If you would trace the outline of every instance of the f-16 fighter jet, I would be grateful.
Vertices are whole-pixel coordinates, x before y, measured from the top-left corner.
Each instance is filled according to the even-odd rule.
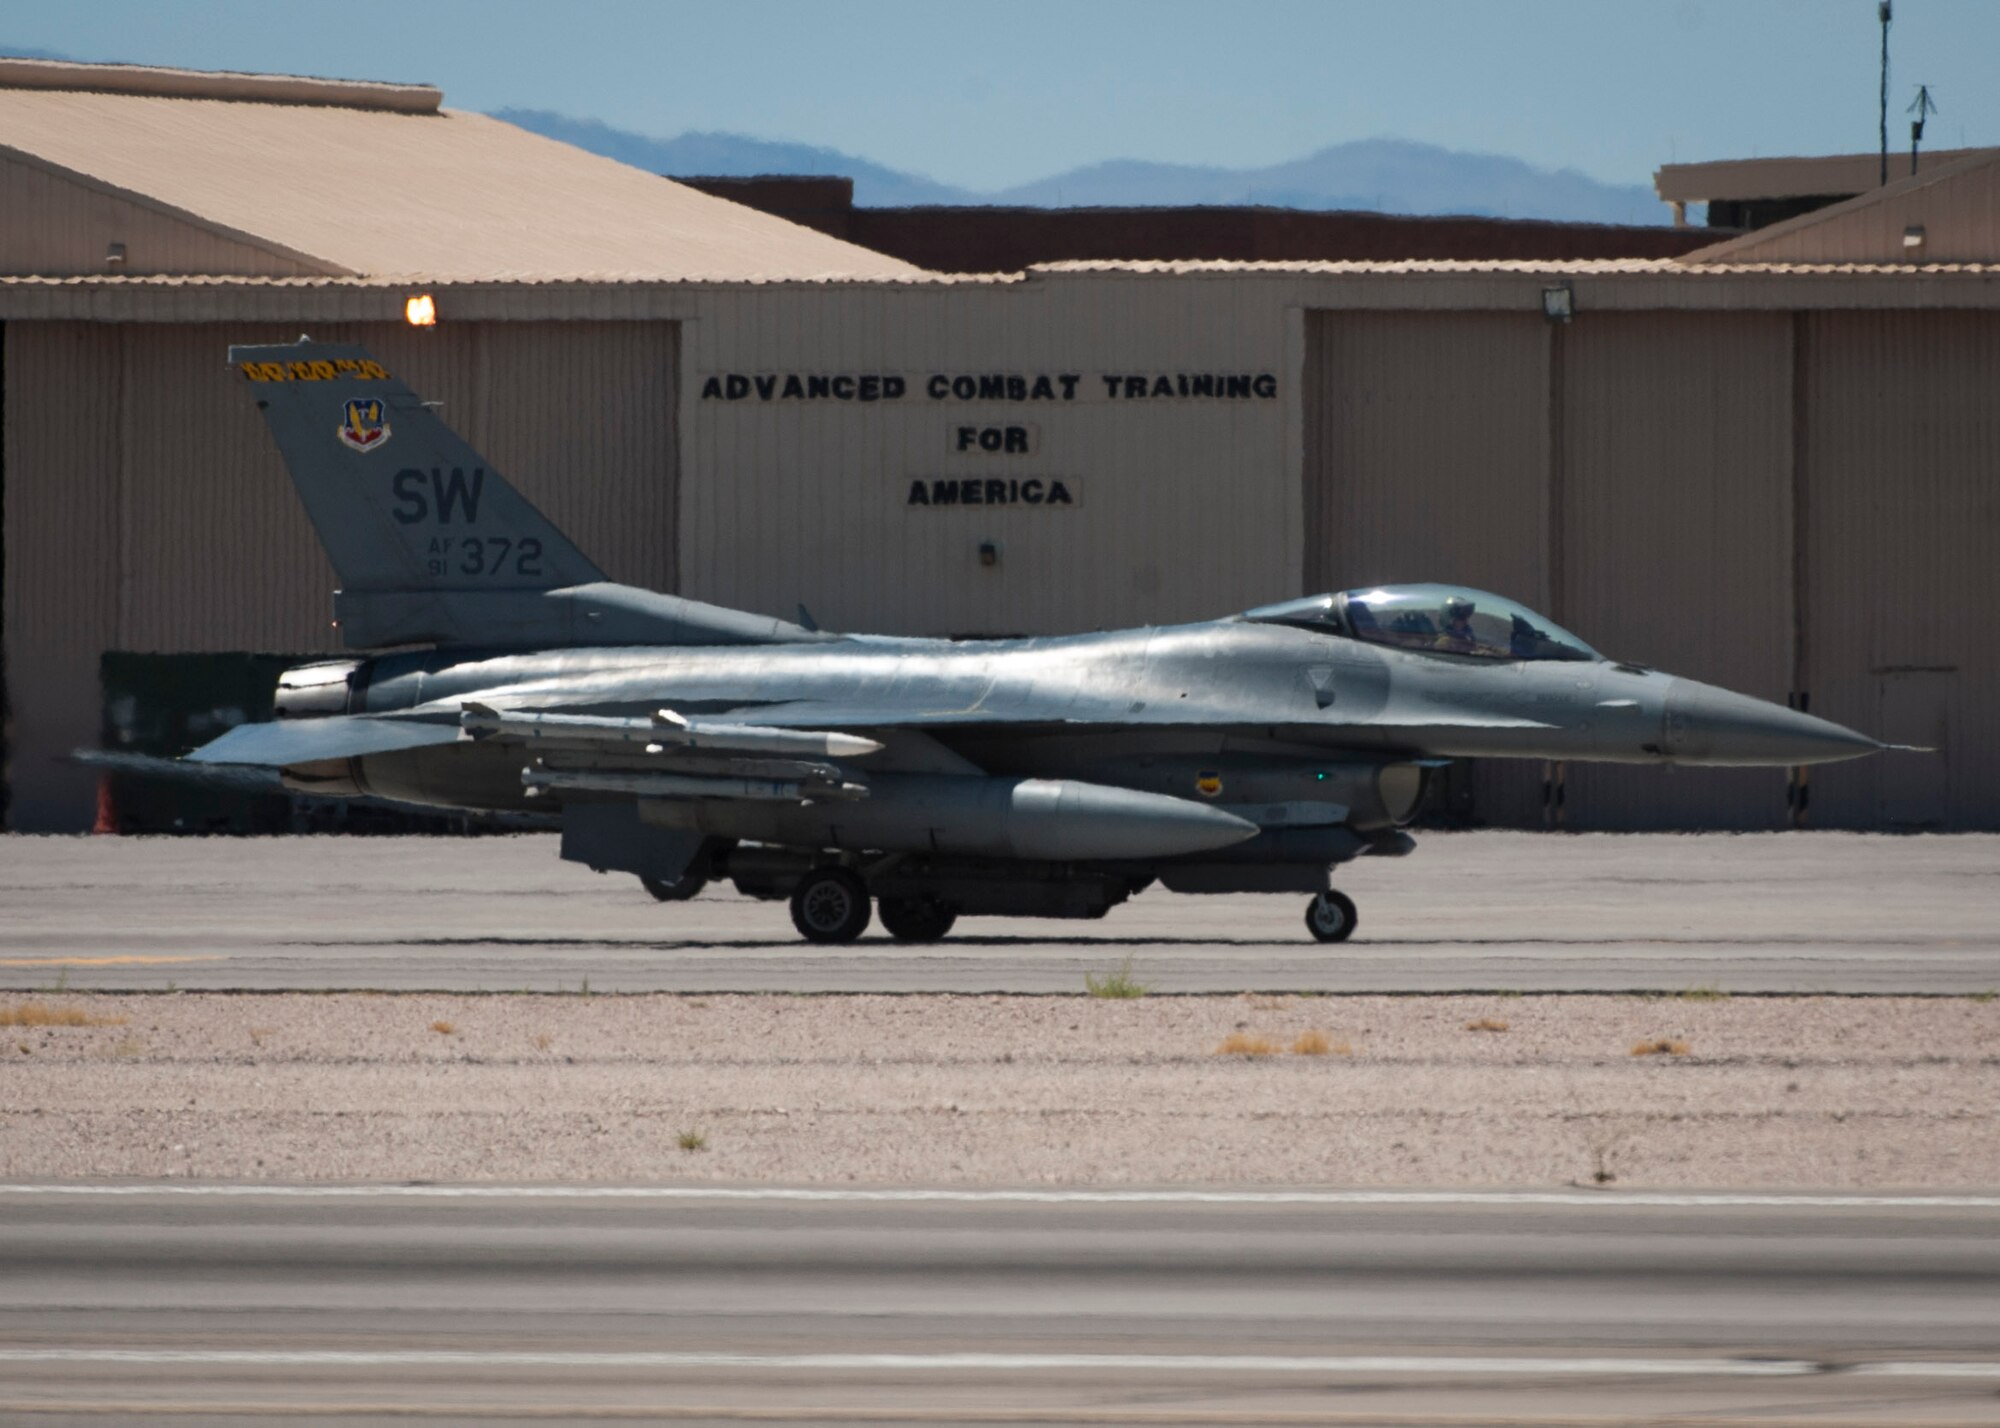
[[[719,877],[758,898],[787,898],[798,932],[815,943],[852,942],[878,913],[891,937],[917,942],[945,937],[961,914],[1095,918],[1156,882],[1179,893],[1308,892],[1305,926],[1321,942],[1344,941],[1357,926],[1353,901],[1329,886],[1332,870],[1361,855],[1403,855],[1431,771],[1458,757],[1784,767],[1854,757],[1885,745],[1818,717],[1606,657],[1536,613],[1500,596],[1443,584],[1389,585],[1295,599],[1200,623],[1063,637],[974,641],[840,634],[613,583],[404,384],[358,346],[301,343],[230,350],[233,372],[262,411],[340,580],[334,611],[349,649],[392,651],[294,668],[280,678],[274,722],[239,727],[188,756],[199,763],[274,767],[294,790],[461,810],[545,810],[560,816],[564,859],[635,875],[661,900],[688,898]]]

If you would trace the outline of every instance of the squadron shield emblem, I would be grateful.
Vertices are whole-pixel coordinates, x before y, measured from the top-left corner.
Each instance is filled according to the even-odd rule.
[[[1212,798],[1218,797],[1223,792],[1223,781],[1220,772],[1203,770],[1199,772],[1195,781],[1196,790],[1205,797]]]
[[[344,408],[343,421],[336,434],[343,444],[356,451],[371,451],[386,444],[392,433],[386,420],[383,402],[378,398],[358,398],[347,401]]]

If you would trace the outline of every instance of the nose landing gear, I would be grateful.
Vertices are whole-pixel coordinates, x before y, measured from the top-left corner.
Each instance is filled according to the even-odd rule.
[[[1358,921],[1357,909],[1352,900],[1338,891],[1330,889],[1317,895],[1309,902],[1305,915],[1305,925],[1315,940],[1326,943],[1343,942],[1350,937]]]

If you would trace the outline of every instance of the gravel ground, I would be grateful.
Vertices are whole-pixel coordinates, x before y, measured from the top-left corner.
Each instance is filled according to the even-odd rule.
[[[104,1025],[0,1025],[0,1175],[13,1179],[182,1176],[207,1179],[677,1182],[1528,1186],[1614,1179],[1617,1185],[1938,1189],[2000,1186],[2000,1000],[1575,996],[1324,997],[680,996],[177,994],[0,997],[0,1022],[28,1008],[76,1011]],[[1267,1056],[1219,1051],[1232,1035],[1274,1048]]]

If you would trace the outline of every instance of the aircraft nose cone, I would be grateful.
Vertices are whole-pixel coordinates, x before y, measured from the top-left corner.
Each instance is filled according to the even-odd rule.
[[[1762,766],[1786,766],[1843,760],[1875,752],[1885,747],[1876,740],[1845,727],[1781,705],[1685,679],[1675,679],[1666,697],[1666,753],[1677,761],[1700,764]]]

